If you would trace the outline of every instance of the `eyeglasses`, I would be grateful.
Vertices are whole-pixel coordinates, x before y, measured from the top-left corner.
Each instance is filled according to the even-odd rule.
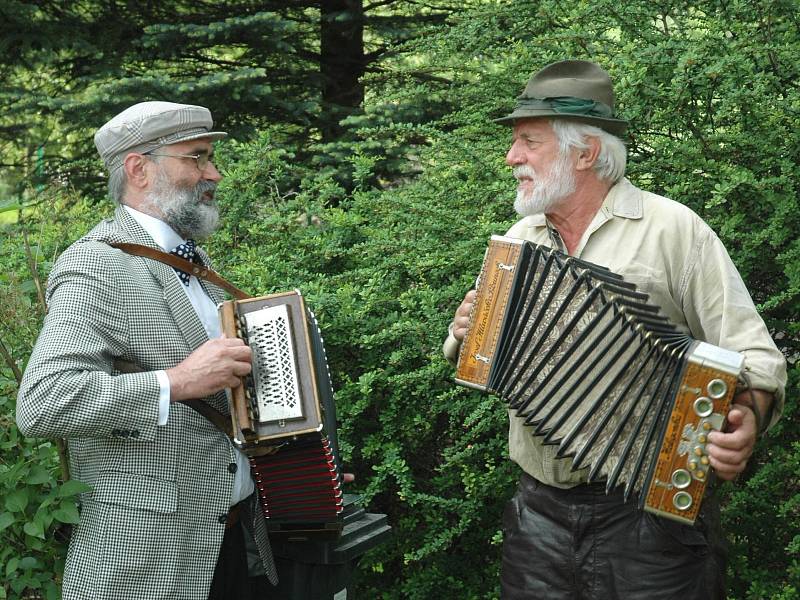
[[[198,170],[203,171],[212,159],[210,155],[206,153],[190,154],[172,154],[149,152],[144,153],[144,155],[149,156],[167,157],[184,158],[190,158],[195,160],[197,165]]]

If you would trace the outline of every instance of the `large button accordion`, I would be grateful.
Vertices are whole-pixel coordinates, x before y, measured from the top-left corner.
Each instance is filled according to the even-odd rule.
[[[742,355],[693,339],[676,328],[636,287],[611,271],[542,246],[512,238],[493,236],[484,260],[468,331],[461,347],[456,374],[457,383],[498,395],[543,443],[557,445],[557,457],[572,457],[573,469],[587,469],[588,481],[605,481],[607,491],[623,485],[625,499],[637,497],[641,509],[686,523],[694,523],[711,473],[706,448],[708,433],[723,426],[742,366]]]
[[[300,293],[296,291],[249,299],[224,302],[218,307],[225,336],[242,338],[253,350],[253,369],[241,385],[231,391],[231,414],[234,442],[248,455],[268,529],[272,532],[319,538],[336,538],[341,532],[343,503],[333,395],[322,339],[313,314],[308,310]]]

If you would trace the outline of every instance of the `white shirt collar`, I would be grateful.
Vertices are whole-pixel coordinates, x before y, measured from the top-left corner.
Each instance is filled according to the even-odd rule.
[[[178,234],[165,222],[157,218],[134,209],[124,204],[123,207],[142,227],[164,251],[169,252],[186,241]]]

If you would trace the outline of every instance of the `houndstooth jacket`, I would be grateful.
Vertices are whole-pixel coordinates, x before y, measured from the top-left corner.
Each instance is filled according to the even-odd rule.
[[[104,242],[133,242],[158,248],[152,239],[121,206],[113,218],[103,221],[59,257],[48,279],[47,296],[49,311],[27,367],[18,398],[17,419],[21,431],[30,436],[65,437],[68,441],[73,478],[87,483],[93,489],[81,497],[80,521],[73,530],[65,568],[63,591],[64,599],[207,599],[220,546],[234,480],[235,451],[228,439],[192,408],[173,402],[166,426],[157,426],[159,387],[154,371],[173,367],[209,338],[172,268],[156,261],[126,254]],[[277,579],[263,517],[254,500],[243,513],[245,526],[254,536],[264,568],[273,584]],[[119,359],[139,365],[145,372],[122,375],[112,364]],[[224,392],[205,399],[224,414],[229,410]],[[207,291],[216,302],[222,300],[222,290],[204,282]]]

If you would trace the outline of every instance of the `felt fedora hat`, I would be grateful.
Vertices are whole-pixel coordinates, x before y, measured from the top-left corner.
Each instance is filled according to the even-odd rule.
[[[112,171],[121,166],[126,155],[131,152],[145,153],[166,145],[203,138],[207,138],[212,141],[226,137],[227,133],[220,131],[212,131],[213,121],[209,109],[200,106],[158,101],[149,101],[136,104],[124,110],[101,127],[94,136],[94,141],[98,151],[108,170]]]
[[[518,97],[516,106],[510,114],[494,121],[501,123],[512,124],[518,119],[542,117],[571,119],[597,126],[619,137],[624,134],[628,124],[626,120],[616,118],[614,111],[614,94],[611,80],[607,72],[598,65],[588,61],[568,60],[550,64],[531,77],[522,94]]]

